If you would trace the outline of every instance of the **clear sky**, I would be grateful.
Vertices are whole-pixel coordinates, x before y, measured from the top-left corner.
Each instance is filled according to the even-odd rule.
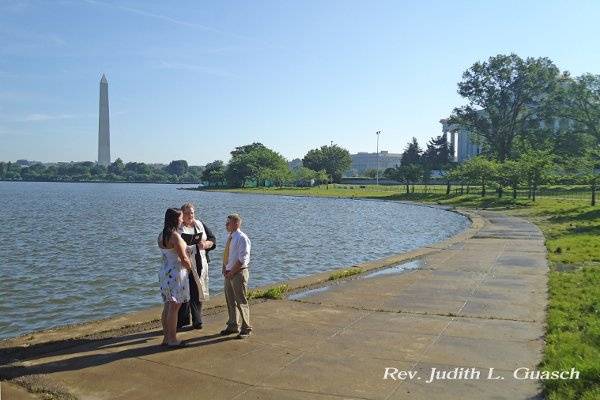
[[[232,1],[67,0],[0,0],[0,160],[79,161],[97,159],[98,102],[99,82],[102,72],[108,77],[111,118],[111,156],[126,161],[161,162],[184,158],[196,166],[218,159],[228,160],[231,148],[258,140],[290,159],[303,156],[309,149],[333,142],[353,152],[376,150],[376,130],[383,129],[379,149],[400,152],[413,135],[423,146],[429,138],[442,132],[439,120],[464,103],[456,91],[462,72],[475,62],[500,53],[550,57],[560,68],[576,75],[586,72],[600,74],[600,1],[329,1]]]

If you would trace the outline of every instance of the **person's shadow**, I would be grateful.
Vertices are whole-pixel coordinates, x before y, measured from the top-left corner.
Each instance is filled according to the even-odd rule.
[[[74,370],[97,366],[114,362],[122,359],[140,357],[167,351],[173,351],[173,348],[156,344],[145,346],[130,348],[115,352],[106,352],[77,356],[78,353],[142,344],[162,335],[162,329],[153,331],[137,333],[104,339],[77,339],[36,345],[29,348],[16,347],[0,349],[0,356],[2,363],[0,370],[0,379],[8,380],[31,375],[44,374]],[[217,333],[215,334],[196,337],[185,340],[187,347],[177,349],[181,351],[190,348],[215,344],[234,339],[232,336],[224,337]],[[64,356],[72,353],[74,357],[24,367],[23,361],[29,361],[44,357]]]

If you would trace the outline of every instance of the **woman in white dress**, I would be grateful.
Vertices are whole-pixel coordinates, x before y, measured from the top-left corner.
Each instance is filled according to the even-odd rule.
[[[163,256],[163,265],[159,272],[160,289],[164,304],[161,320],[164,334],[162,345],[173,347],[184,347],[186,342],[177,340],[176,336],[178,311],[182,303],[189,301],[190,297],[188,273],[192,265],[186,251],[186,244],[178,232],[183,222],[183,215],[180,209],[170,208],[165,212],[164,229],[158,237],[158,244]]]

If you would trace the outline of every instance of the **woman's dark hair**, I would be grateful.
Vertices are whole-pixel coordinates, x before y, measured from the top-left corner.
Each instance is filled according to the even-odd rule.
[[[163,246],[166,247],[166,244],[170,238],[171,234],[178,229],[179,223],[179,218],[182,213],[181,209],[173,208],[168,208],[165,213],[164,223],[164,227],[162,233],[162,238]]]

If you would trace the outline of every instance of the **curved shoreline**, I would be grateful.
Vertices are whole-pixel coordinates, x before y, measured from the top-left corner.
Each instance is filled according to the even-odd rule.
[[[187,398],[191,392],[189,387],[177,387],[167,392],[159,382],[175,370],[212,398],[281,398],[280,394],[306,399],[322,394],[343,397],[375,398],[375,394],[387,394],[387,398],[404,398],[397,382],[382,383],[380,372],[390,365],[428,375],[428,370],[471,366],[475,369],[493,367],[501,374],[526,366],[534,370],[541,360],[547,298],[547,252],[541,231],[528,221],[489,211],[461,211],[473,222],[469,228],[443,241],[408,252],[361,264],[367,272],[330,284],[329,290],[314,292],[301,299],[287,298],[276,301],[255,301],[252,307],[255,335],[245,342],[218,334],[224,320],[223,296],[216,296],[207,312],[204,330],[180,332],[188,347],[173,353],[160,347],[161,332],[153,309],[119,318],[43,333],[21,345],[0,348],[7,365],[0,368],[0,378],[13,393],[23,389],[61,399],[94,398],[123,398],[124,390],[136,398],[154,397],[158,394]],[[433,388],[453,398],[487,398],[502,392],[513,398],[538,398],[541,391],[537,381],[523,382],[507,379],[501,387],[483,382],[457,382],[448,386],[403,382],[402,388],[418,399],[428,399]],[[368,277],[378,269],[415,258],[426,267],[398,273]],[[293,290],[308,289],[328,280],[328,273],[287,281]],[[258,365],[262,368],[236,368],[232,379],[231,359],[242,354],[245,365]],[[23,392],[22,400],[34,398]]]
[[[58,326],[31,332],[0,340],[0,354],[4,353],[7,349],[20,347],[24,349],[31,346],[59,344],[77,345],[82,341],[112,337],[119,334],[137,332],[158,326],[162,305],[145,309],[95,320]],[[464,210],[414,202],[380,199],[360,199],[356,198],[352,200],[389,201],[394,201],[399,203],[432,208],[437,208],[456,213],[466,217],[470,221],[470,225],[458,233],[442,241],[417,248],[410,251],[396,254],[382,258],[353,265],[342,266],[326,271],[298,278],[273,283],[254,288],[254,290],[265,290],[285,284],[288,288],[288,292],[304,290],[326,283],[332,273],[354,267],[359,267],[363,269],[361,275],[375,270],[392,266],[403,262],[422,257],[433,252],[446,248],[454,243],[472,236],[483,226],[484,222],[483,218],[474,213]],[[212,297],[209,303],[204,306],[203,312],[208,315],[226,310],[225,296],[221,293]],[[289,197],[315,197],[335,199],[343,197],[281,195]],[[251,302],[258,302],[266,300],[256,299]]]

